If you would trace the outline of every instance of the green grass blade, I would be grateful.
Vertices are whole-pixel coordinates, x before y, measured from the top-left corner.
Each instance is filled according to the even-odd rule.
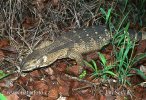
[[[128,74],[127,76],[129,77],[134,75],[136,74]]]
[[[129,24],[128,22],[126,26],[124,30],[127,34],[130,24],[130,21]]]
[[[107,61],[106,60],[106,59],[102,53],[98,52],[99,57],[103,65],[106,66]]]
[[[99,77],[99,74],[101,73],[97,73],[95,72],[91,75],[94,76]]]
[[[125,80],[128,85],[131,86],[131,85],[130,81],[126,80]]]
[[[118,42],[117,46],[120,46],[125,38],[125,34],[121,34],[121,35],[117,37]]]
[[[94,70],[95,70],[93,66],[91,66],[93,65],[88,62],[84,60],[83,61],[87,67],[89,67]]]
[[[146,53],[142,53],[144,54],[141,54],[137,56],[134,58],[133,59],[131,62],[132,65],[136,63],[141,60],[141,59],[146,58]]]
[[[125,0],[125,6],[123,12],[123,14],[127,6],[128,2],[128,0]]]
[[[105,16],[106,16],[106,13],[104,9],[102,8],[100,8],[101,13]]]
[[[1,69],[0,71],[0,80],[8,76],[9,75],[11,74],[5,74]]]
[[[117,77],[117,76],[114,72],[110,71],[105,71],[104,73]]]
[[[131,10],[129,10],[129,11],[124,17],[119,26],[117,30],[119,32],[120,29],[123,23],[127,17]]]
[[[136,71],[137,74],[141,76],[144,80],[146,80],[146,76],[143,72],[138,69],[134,68],[131,68]]]
[[[93,63],[93,66],[95,70],[95,72],[98,72],[97,66],[95,61],[93,60],[90,61]]]
[[[106,16],[106,24],[107,24],[111,14],[112,9],[111,7],[108,11],[107,15]]]

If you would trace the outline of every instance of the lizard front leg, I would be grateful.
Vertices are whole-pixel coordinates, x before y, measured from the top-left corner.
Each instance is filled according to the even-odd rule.
[[[78,52],[73,50],[69,50],[67,54],[67,57],[71,59],[74,59],[77,63],[79,66],[79,72],[81,73],[83,69],[82,67],[84,66],[83,59],[82,55]]]

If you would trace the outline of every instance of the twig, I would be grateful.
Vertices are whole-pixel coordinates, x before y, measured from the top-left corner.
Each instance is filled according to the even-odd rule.
[[[67,74],[65,74],[65,76],[71,79],[79,81],[79,82],[83,82],[88,84],[94,86],[100,85],[100,83],[94,83],[86,80],[80,79],[81,78],[71,76]]]

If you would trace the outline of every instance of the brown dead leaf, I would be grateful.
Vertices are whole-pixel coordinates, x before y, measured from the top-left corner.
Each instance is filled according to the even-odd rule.
[[[138,100],[139,99],[139,100],[145,100],[144,98],[146,98],[146,88],[143,88],[144,87],[138,86],[133,89],[135,90],[134,96],[135,95],[136,99],[135,100]],[[143,99],[142,99],[143,98]]]
[[[62,62],[61,62],[58,64],[57,65],[56,69],[61,72],[64,72],[66,69],[67,68],[67,64],[66,64]]]
[[[111,55],[109,54],[103,54],[106,59],[109,60],[111,59]]]
[[[2,61],[5,55],[4,55],[3,51],[0,50],[0,61]]]
[[[26,83],[30,80],[26,77],[19,77],[19,79],[17,81],[20,85],[25,84],[23,85],[28,84]]]
[[[101,94],[100,100],[106,100],[106,97],[102,95]]]
[[[116,100],[116,99],[116,97],[111,95],[107,95],[106,98],[108,100]],[[124,100],[122,99],[117,99],[118,100]],[[117,95],[117,97],[118,97],[118,96]]]
[[[78,88],[79,86],[79,82],[77,81],[73,81],[72,79],[71,83],[70,88],[75,89],[73,88]]]
[[[36,77],[40,77],[40,74],[38,70],[35,70],[31,72],[30,75],[33,79],[33,76],[35,78]]]
[[[98,97],[96,99],[95,97],[91,91],[91,90],[87,91],[85,92],[87,93],[83,92],[85,93],[81,92],[83,93],[80,92],[79,94],[79,91],[74,91],[74,94],[73,94],[76,98],[78,100],[99,100]],[[83,89],[82,91],[84,91]]]
[[[67,100],[77,100],[74,96],[70,96],[65,99]]]
[[[82,66],[76,65],[73,66],[68,68],[67,71],[67,72],[76,76],[78,76],[80,74],[80,70],[81,68],[80,67]]]
[[[52,81],[56,81],[56,76],[55,75],[51,75],[50,78],[51,82]],[[57,82],[55,82],[55,83],[56,83]]]
[[[17,53],[17,51],[14,47],[10,46],[6,46],[4,47],[0,50],[6,51],[12,53]]]
[[[0,88],[5,87],[7,86],[5,81],[3,80],[1,80],[0,84]]]
[[[88,61],[95,60],[99,57],[98,56],[97,52],[90,52],[90,53],[86,55],[86,53],[84,58],[84,56],[83,54],[84,59]]]
[[[40,12],[44,9],[46,5],[49,0],[36,0],[32,2],[33,6],[34,4]]]
[[[53,100],[55,99],[56,100],[59,96],[58,88],[54,87],[56,88],[53,88],[49,91],[48,98],[50,100],[54,99]]]
[[[19,100],[19,96],[18,98],[17,94],[11,94],[5,97],[7,97],[7,100]]]
[[[9,40],[5,39],[1,40],[0,41],[0,48],[2,48],[9,45]]]
[[[138,45],[136,45],[134,52],[133,57],[139,54],[144,53],[146,52],[146,40],[143,40],[139,42]],[[138,64],[142,64],[146,62],[146,58],[142,59],[138,62]]]
[[[49,73],[47,74],[49,75],[53,75],[54,74],[54,70],[50,67],[46,69],[45,68],[45,72]]]
[[[35,82],[34,82],[33,86],[35,90],[41,91],[42,92],[46,92],[46,94],[49,89],[49,86],[43,81],[37,81]]]
[[[38,19],[31,18],[27,16],[28,17],[24,18],[24,20],[22,24],[22,25],[24,28],[25,29],[29,29],[36,26],[38,22],[37,23]]]
[[[59,93],[63,96],[69,96],[69,87],[67,86],[59,86]]]
[[[35,95],[33,96],[31,96],[30,100],[49,100],[47,97]]]
[[[76,100],[84,100],[84,99],[81,95],[77,94],[75,96]]]
[[[135,51],[136,54],[143,53],[146,51],[146,40],[143,40],[138,43],[140,44],[136,46],[136,51],[135,49],[136,53]]]
[[[119,100],[125,100],[124,96],[117,96],[116,99]]]
[[[57,77],[57,81],[59,85],[65,86],[69,85],[67,84],[69,83],[63,80],[59,77]]]
[[[51,0],[51,3],[53,7],[57,7],[59,3],[59,0]]]

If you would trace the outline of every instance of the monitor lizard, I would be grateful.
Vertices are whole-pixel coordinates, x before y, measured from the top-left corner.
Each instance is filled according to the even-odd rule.
[[[56,61],[57,59],[68,58],[75,59],[77,63],[82,65],[83,63],[82,55],[83,53],[87,53],[91,51],[94,51],[99,49],[108,43],[110,42],[108,41],[112,38],[110,33],[106,30],[105,26],[100,25],[98,26],[94,26],[87,28],[80,29],[64,33],[63,35],[58,38],[55,38],[53,42],[48,46],[35,50],[25,58],[24,59],[21,64],[22,67],[21,68],[22,71],[30,71],[39,68],[44,67],[50,65]],[[130,36],[135,34],[137,33],[133,30],[129,30]]]

